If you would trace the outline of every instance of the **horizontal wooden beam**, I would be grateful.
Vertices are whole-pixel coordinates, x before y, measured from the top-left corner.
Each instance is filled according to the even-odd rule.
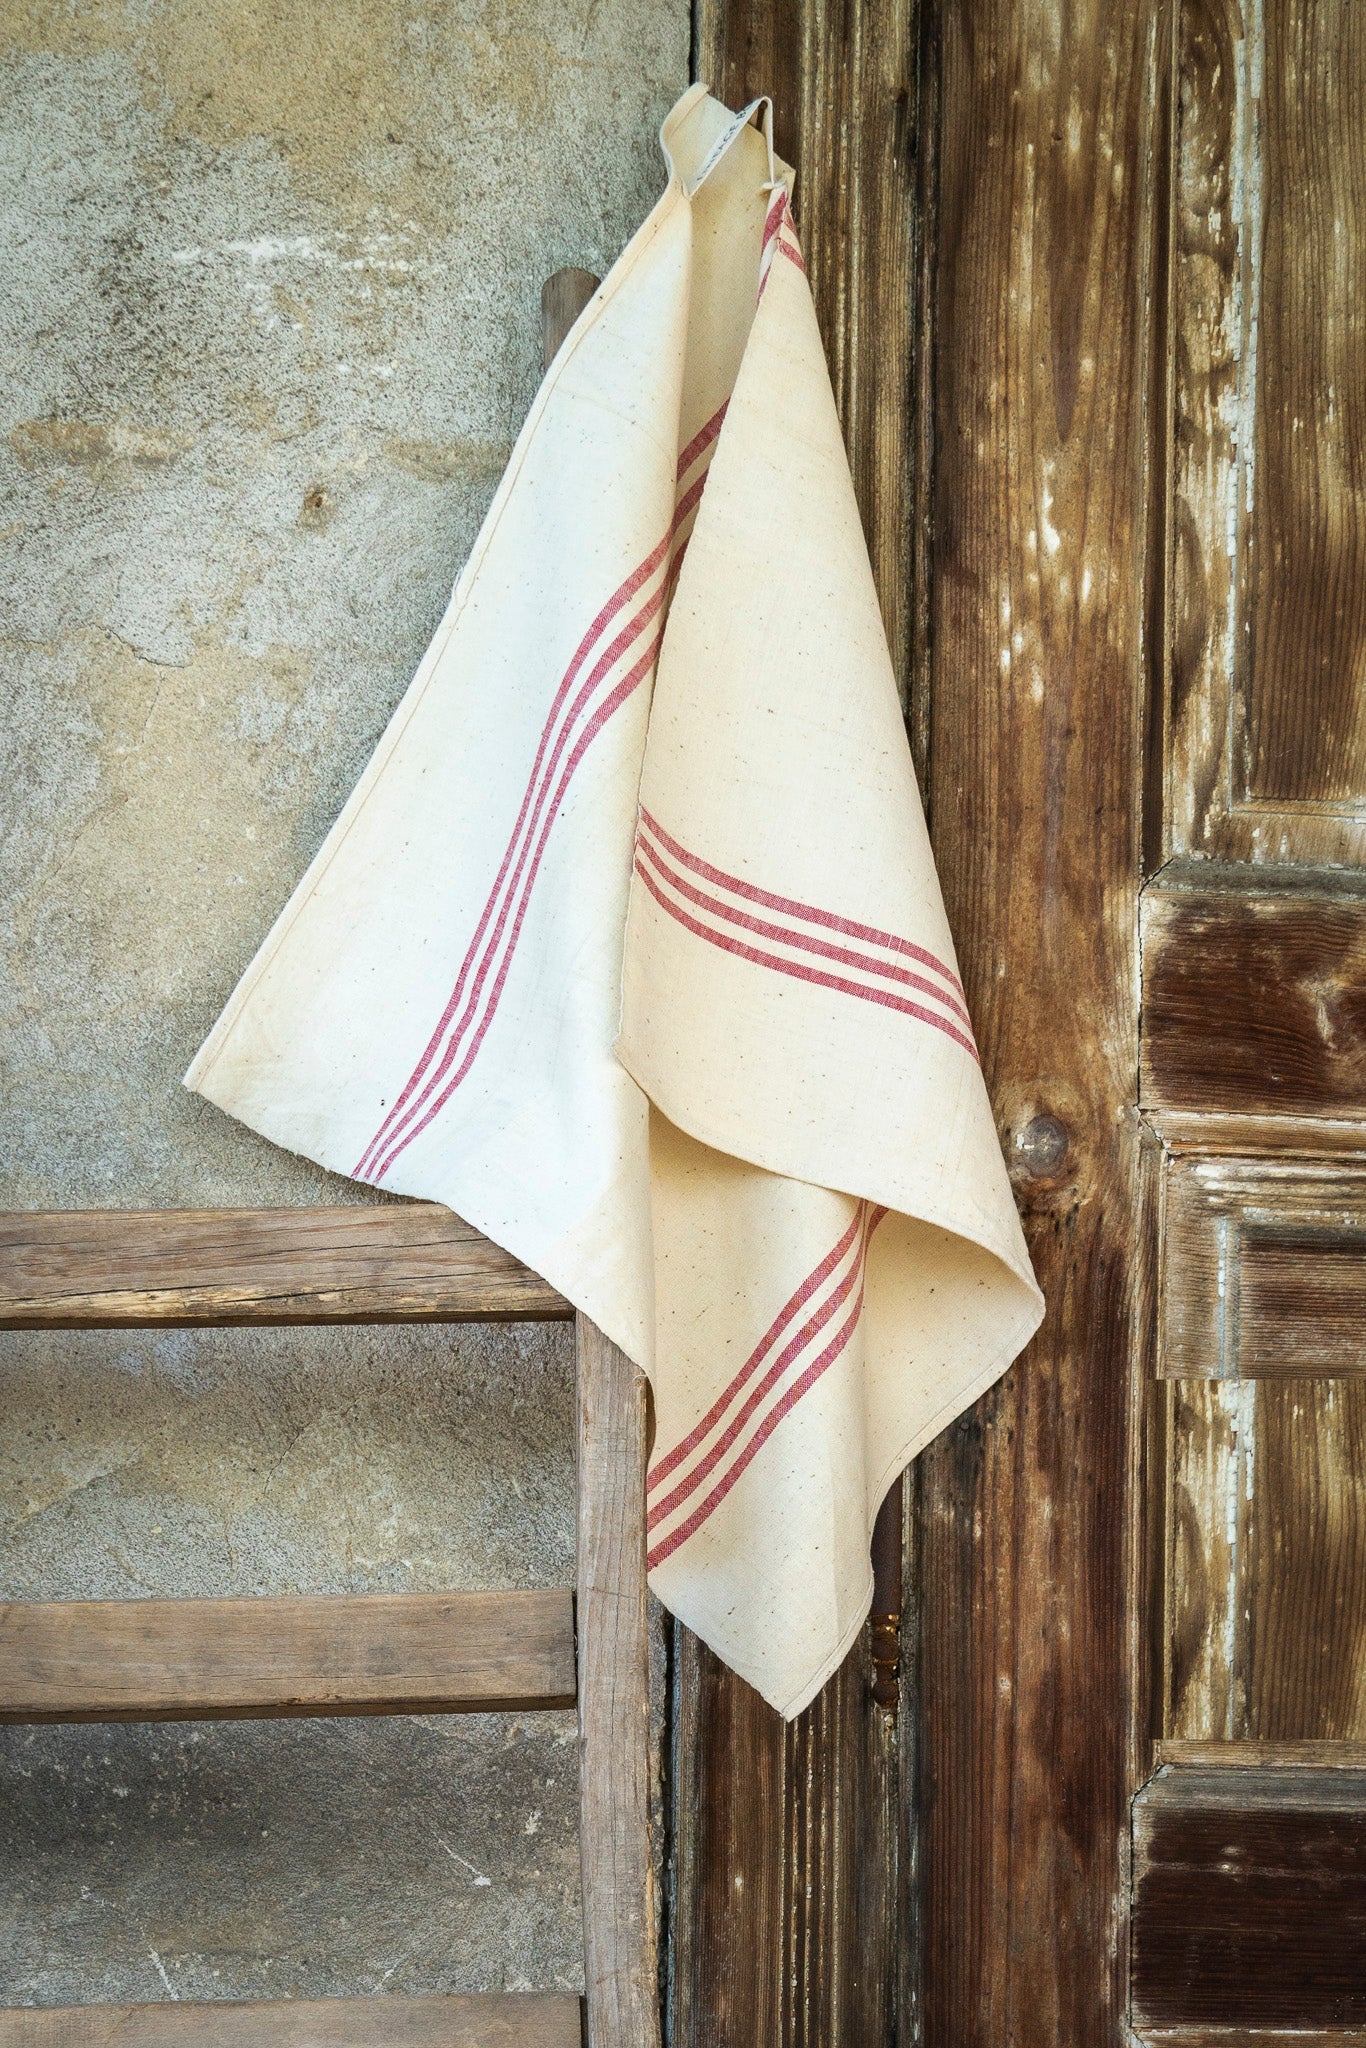
[[[1143,955],[1141,1086],[1144,1109],[1180,1109],[1224,1114],[1366,1118],[1366,895],[1357,887],[1312,892],[1286,885],[1250,893],[1245,884],[1238,890],[1192,886],[1186,868],[1175,886],[1153,885],[1145,893],[1142,909]]]
[[[1155,1770],[1166,1764],[1221,1769],[1257,1769],[1286,1770],[1309,1766],[1318,1769],[1354,1769],[1366,1772],[1366,1742],[1355,1740],[1320,1740],[1284,1741],[1160,1738],[1152,1744]]]
[[[1169,1765],[1137,1796],[1133,1812],[1132,2024],[1141,2042],[1189,2042],[1203,2029],[1233,2029],[1224,2040],[1248,2041],[1292,2029],[1298,2045],[1308,2031],[1366,2027],[1366,1770],[1210,1763]]]
[[[573,1600],[569,1590],[424,1594],[30,1603],[0,1605],[0,1722],[134,1721],[502,1710],[574,1705],[576,1694]]]
[[[1129,2037],[1134,2048],[1362,2048],[1363,2036],[1361,2029],[1353,2027],[1305,2030],[1301,2029],[1202,2026],[1155,2029]]]
[[[0,2048],[581,2048],[580,1999],[556,1993],[444,1997],[375,1996],[320,2001],[165,2003],[138,2005],[100,2005],[38,2009],[0,2009]]]
[[[573,1308],[547,1282],[450,1211],[428,1203],[369,1207],[193,1211],[66,1211],[0,1214],[0,1329],[569,1318]]]

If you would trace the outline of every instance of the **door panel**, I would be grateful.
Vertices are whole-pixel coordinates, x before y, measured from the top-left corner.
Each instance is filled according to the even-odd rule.
[[[1301,1156],[1277,1150],[1256,1155],[1189,1149],[1163,1124],[1169,1139],[1162,1166],[1159,1368],[1165,1378],[1240,1380],[1274,1376],[1366,1372],[1366,1142],[1358,1152]],[[1196,1147],[1225,1141],[1212,1119],[1195,1133]],[[1277,1133],[1262,1124],[1263,1141],[1274,1145]]]
[[[1366,86],[1366,15],[1350,0],[1182,0],[1175,11],[1174,96],[1179,111],[1170,216],[1171,601],[1165,851],[1243,860],[1360,863],[1366,850],[1366,176],[1362,94]]]
[[[1321,2048],[1361,2040],[1366,2011],[1366,1769],[1296,1763],[1284,1752],[1230,1768],[1206,1756],[1173,1757],[1135,1804],[1136,1872],[1133,1943],[1133,2017],[1138,2041],[1173,2048],[1254,2048],[1292,2033],[1296,2048]]]
[[[1342,0],[1177,0],[1171,22],[1172,134],[1167,295],[1166,553],[1156,611],[1163,624],[1152,726],[1163,812],[1144,832],[1158,869],[1142,900],[1141,1103],[1158,1142],[1158,1399],[1149,1460],[1162,1542],[1154,1601],[1161,1652],[1156,1772],[1133,1806],[1132,2020],[1139,2040],[1175,2043],[1340,2039],[1366,2022],[1366,1245],[1366,124],[1366,14]]]
[[[1169,1511],[1166,1568],[1167,1661],[1164,1733],[1178,1739],[1228,1738],[1231,1742],[1366,1739],[1366,1380],[1286,1377],[1250,1382],[1181,1381],[1167,1386]]]
[[[798,170],[798,209],[989,1085],[1049,1312],[1035,1343],[992,1392],[927,1450],[908,1493],[906,1682],[895,1754],[851,1673],[785,1735],[684,1637],[677,1639],[673,2023],[678,2044],[897,2042],[945,2048],[1112,2048],[1133,2016],[1166,2040],[1271,2041],[1289,2011],[1319,2028],[1323,2004],[1237,2002],[1196,1916],[1179,1958],[1142,1917],[1158,1835],[1198,1808],[1229,1842],[1271,1843],[1262,1927],[1295,1918],[1294,1860],[1317,1856],[1314,1813],[1357,1797],[1328,1748],[1366,1734],[1355,1656],[1366,1606],[1366,563],[1366,24],[1348,0],[1149,0],[1130,8],[1041,0],[701,0],[698,68],[734,102],[774,89]],[[1234,1942],[1238,1890],[1211,1864],[1207,1884]],[[1217,1745],[1172,1791],[1176,1740]],[[1135,1892],[1122,1862],[1135,1810]],[[1139,1906],[1133,2008],[1127,1940]]]
[[[1146,1108],[1355,1119],[1366,1115],[1366,891],[1355,873],[1226,865],[1194,860],[1171,863],[1145,893],[1142,911],[1144,979],[1141,1087]]]

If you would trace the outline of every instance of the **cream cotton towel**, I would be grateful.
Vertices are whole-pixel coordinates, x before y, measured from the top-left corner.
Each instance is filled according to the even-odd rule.
[[[845,454],[766,103],[733,116],[697,86],[663,126],[669,187],[575,326],[543,383],[442,625],[357,788],[192,1066],[187,1083],[274,1141],[378,1187],[447,1204],[549,1279],[643,1367],[653,1381],[657,1436],[647,1483],[650,1581],[664,1602],[787,1716],[803,1708],[845,1655],[871,1600],[868,1536],[883,1493],[910,1457],[1006,1368],[1042,1314],[995,1134],[930,852]]]

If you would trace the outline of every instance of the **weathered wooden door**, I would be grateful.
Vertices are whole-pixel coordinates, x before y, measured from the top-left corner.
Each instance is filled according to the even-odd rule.
[[[1340,0],[704,0],[697,67],[733,103],[774,91],[781,149],[799,166],[798,210],[965,977],[1049,1316],[1023,1361],[925,1455],[907,1487],[902,1701],[895,1729],[870,1701],[868,1648],[786,1734],[683,1637],[676,1654],[672,2012],[676,2048],[780,2042],[823,2048],[1085,2048],[1131,2039],[1245,2048],[1296,2028],[1318,2040],[1366,2026],[1366,9]]]
[[[1160,1549],[1154,1715],[1162,1767],[1135,1811],[1134,2002],[1138,2032],[1181,2025],[1324,2029],[1366,2024],[1366,1768],[1366,1610],[1366,771],[1366,12],[1348,0],[1184,1],[1172,32],[1169,246],[1164,252],[1163,541],[1152,756],[1151,879],[1144,890],[1141,1100],[1157,1144],[1157,1398],[1152,1435]]]

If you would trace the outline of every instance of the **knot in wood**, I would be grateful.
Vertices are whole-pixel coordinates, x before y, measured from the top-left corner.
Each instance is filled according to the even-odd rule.
[[[1019,1173],[1032,1180],[1044,1180],[1056,1177],[1067,1161],[1071,1141],[1067,1128],[1057,1116],[1045,1111],[1035,1116],[1015,1137],[1016,1168]]]

